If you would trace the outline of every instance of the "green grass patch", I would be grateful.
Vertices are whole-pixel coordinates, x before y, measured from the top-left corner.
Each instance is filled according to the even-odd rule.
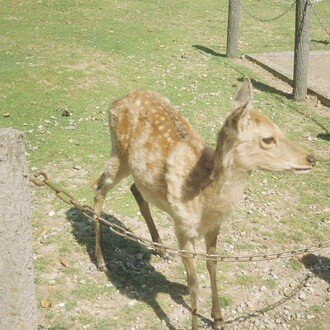
[[[220,305],[222,308],[226,308],[230,306],[232,303],[232,299],[231,297],[226,295],[222,295],[222,297],[221,295],[219,299],[220,301]]]
[[[309,311],[312,313],[317,313],[315,314],[323,313],[321,312],[325,309],[321,306],[317,305],[313,305],[309,307]]]
[[[231,60],[225,57],[228,1],[140,1],[122,0],[104,1],[35,1],[27,0],[22,2],[2,1],[0,13],[1,26],[0,73],[0,128],[12,127],[25,132],[27,157],[30,169],[45,170],[56,183],[70,192],[81,203],[91,205],[93,201],[92,181],[98,178],[104,169],[111,145],[106,112],[111,101],[134,89],[155,90],[167,96],[180,110],[206,142],[214,147],[218,130],[230,111],[232,99],[246,74],[257,82],[253,89],[254,106],[275,121],[293,141],[317,155],[318,163],[310,174],[303,176],[288,174],[257,173],[252,175],[245,193],[251,198],[243,203],[247,207],[252,202],[255,207],[253,214],[240,213],[241,220],[224,232],[224,242],[235,246],[238,251],[248,251],[253,248],[247,234],[238,244],[231,236],[232,232],[254,232],[258,246],[267,250],[270,245],[305,245],[327,239],[330,233],[327,225],[329,198],[329,144],[321,137],[330,131],[329,117],[285,97],[239,60]],[[71,253],[77,263],[60,268],[60,278],[56,279],[55,292],[50,294],[52,299],[66,303],[65,308],[73,315],[64,322],[60,311],[40,309],[47,328],[59,326],[78,329],[85,325],[95,329],[123,329],[127,327],[126,312],[133,323],[137,314],[144,314],[143,303],[121,311],[114,317],[100,319],[88,314],[75,314],[75,301],[103,299],[106,306],[116,303],[106,299],[117,289],[105,287],[101,276],[97,274],[95,284],[86,274],[86,284],[78,283],[70,293],[64,283],[64,275],[70,279],[77,275],[81,281],[80,263],[85,263],[87,252],[93,259],[94,237],[94,225],[90,223],[82,224],[80,215],[73,217],[61,213],[57,219],[48,217],[49,210],[58,211],[69,208],[43,188],[30,187],[34,194],[32,220],[34,231],[34,248],[38,257],[34,263],[37,286],[44,288],[47,284],[46,276],[58,271],[58,256],[65,257],[70,261]],[[293,50],[294,12],[292,8],[286,15],[268,25],[254,20],[242,11],[239,55],[264,52]],[[107,195],[105,207],[115,213],[120,221],[137,217],[138,208],[128,188],[132,180],[128,179]],[[155,271],[148,277],[136,276],[143,266],[133,263],[137,269],[111,273],[111,282],[146,289],[151,282],[156,287],[165,286],[165,276]],[[146,252],[137,244],[130,244],[104,230],[104,249],[112,261],[116,247],[124,251],[120,256]],[[287,1],[263,0],[261,4],[249,0],[244,3],[255,15],[265,18],[275,15],[287,8]],[[236,284],[248,287],[253,284],[252,276],[239,276],[232,280],[227,274],[233,272],[235,265],[220,263],[217,275],[220,285]],[[314,15],[311,15],[311,50],[330,50],[330,46],[321,42],[325,36]],[[326,26],[330,26],[330,16],[322,14],[330,11],[329,0],[314,4],[321,14]],[[170,264],[176,282],[185,283],[186,279],[183,266]],[[159,223],[160,233],[172,225],[170,221],[161,221],[162,213],[152,210]],[[161,327],[159,319],[151,310],[147,312],[149,324],[156,329]],[[229,294],[220,299],[224,308],[233,302]],[[293,270],[301,270],[300,263],[290,260],[289,267]],[[190,319],[186,318],[178,326],[190,327]],[[148,261],[151,265],[161,263],[152,256]],[[199,262],[198,270],[205,272],[205,263]],[[62,229],[63,219],[72,225]],[[70,117],[61,116],[65,109],[71,113]],[[271,289],[274,284],[271,280],[265,284]],[[77,164],[81,166],[81,170],[72,169]],[[267,193],[271,187],[276,194]],[[237,220],[237,213],[230,219]],[[49,255],[47,249],[53,247]]]
[[[106,287],[96,284],[92,282],[88,282],[81,284],[81,283],[74,289],[71,292],[75,297],[89,300],[93,300],[97,298],[99,296],[104,295],[108,296],[114,293],[115,289],[114,288]]]
[[[254,276],[250,275],[240,275],[234,278],[236,279],[233,280],[233,284],[237,285],[246,286],[248,287],[256,284],[257,282],[257,281]]]
[[[298,271],[302,269],[303,268],[303,264],[299,261],[295,259],[291,259],[288,264],[288,267],[293,270],[296,271]]]

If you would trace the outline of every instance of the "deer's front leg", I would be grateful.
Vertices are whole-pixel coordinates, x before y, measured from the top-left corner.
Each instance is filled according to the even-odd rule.
[[[218,291],[216,275],[217,262],[212,260],[207,260],[207,268],[209,273],[211,285],[212,295],[212,316],[214,319],[214,329],[223,329],[224,323],[222,314],[220,306]],[[217,230],[210,232],[205,235],[206,249],[208,254],[216,254],[216,247],[217,239],[219,231],[218,227]]]
[[[191,301],[192,326],[193,330],[198,330],[197,307],[198,282],[197,273],[194,259],[192,259],[191,255],[187,256],[187,257],[183,256],[182,259],[186,271],[188,291],[190,295]],[[194,241],[191,239],[186,239],[179,238],[179,243],[180,249],[188,251],[194,252]]]

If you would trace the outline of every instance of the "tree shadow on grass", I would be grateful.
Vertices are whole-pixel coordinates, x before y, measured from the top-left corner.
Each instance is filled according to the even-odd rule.
[[[317,138],[322,139],[326,141],[330,141],[330,134],[328,133],[319,133],[317,136]]]
[[[227,57],[226,54],[222,54],[215,51],[205,46],[199,45],[193,45],[192,47],[196,49],[201,51],[202,52],[207,54],[210,55],[217,57]]]
[[[159,319],[165,322],[169,329],[175,329],[169,318],[156,300],[158,293],[164,293],[170,296],[173,301],[190,311],[190,308],[183,299],[183,295],[187,295],[187,289],[185,285],[167,280],[165,276],[156,270],[150,263],[152,252],[139,243],[124,238],[114,233],[107,226],[102,226],[103,250],[104,258],[108,268],[107,275],[111,283],[118,289],[120,293],[130,298],[147,303],[153,310]],[[91,260],[96,266],[95,252],[94,223],[74,207],[66,212],[67,219],[72,226],[72,232],[74,237],[79,244],[85,246]],[[102,214],[103,218],[110,222],[120,226],[128,230],[119,220],[107,214]],[[210,321],[200,316],[206,322]]]
[[[325,40],[327,39],[323,40],[311,39],[312,44],[313,43],[317,43],[325,45],[328,45],[329,44],[329,40]]]
[[[284,92],[273,87],[253,79],[251,79],[251,80],[253,87],[263,92],[264,92],[272,94],[276,94],[280,96],[285,97],[288,99],[292,99],[292,95],[293,94]],[[321,133],[317,135],[317,137],[326,140],[330,139],[329,138],[329,133],[324,125],[316,119],[304,111],[295,106],[293,106],[289,104],[288,106],[293,110],[311,121],[324,131],[326,133]],[[242,82],[244,78],[239,78],[238,81]]]
[[[257,89],[262,92],[273,94],[276,94],[289,99],[292,99],[292,95],[291,93],[287,93],[269,85],[261,82],[251,78],[250,77],[253,88]],[[244,78],[239,78],[238,81],[243,82]]]

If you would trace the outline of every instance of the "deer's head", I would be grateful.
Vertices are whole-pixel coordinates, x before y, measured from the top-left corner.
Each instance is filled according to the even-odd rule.
[[[264,171],[293,171],[296,173],[308,172],[316,162],[315,157],[304,150],[288,139],[274,123],[264,115],[259,112],[252,110],[252,106],[251,83],[249,78],[245,78],[242,86],[235,97],[233,111],[226,121],[223,128],[227,135],[230,135],[230,139],[234,150],[233,159],[246,169],[250,171],[258,169]]]

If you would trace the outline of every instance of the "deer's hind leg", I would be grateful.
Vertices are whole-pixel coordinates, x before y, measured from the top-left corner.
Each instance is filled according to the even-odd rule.
[[[162,241],[159,234],[153,219],[150,212],[149,203],[145,200],[144,199],[134,182],[134,184],[130,187],[130,189],[139,207],[139,209],[146,222],[153,242],[160,244],[162,244]],[[165,258],[169,258],[169,256],[164,249],[160,248],[156,250],[158,251],[157,252],[161,257]]]
[[[111,189],[116,185],[125,177],[130,173],[125,162],[116,154],[112,154],[108,162],[105,170],[96,182],[95,186],[94,205],[94,212],[99,216],[101,213],[103,204],[107,193]],[[100,222],[96,221],[95,234],[95,251],[97,266],[101,271],[106,271],[106,266],[103,255],[102,248],[102,237],[101,226]],[[97,218],[96,216],[93,218]]]

